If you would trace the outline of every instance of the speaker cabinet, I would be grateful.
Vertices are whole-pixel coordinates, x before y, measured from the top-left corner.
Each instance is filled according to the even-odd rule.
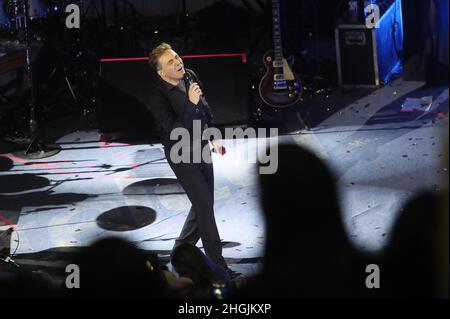
[[[403,47],[403,30],[401,0],[395,0],[381,16],[379,22],[379,26],[374,28],[367,28],[365,24],[338,24],[335,30],[335,38],[337,58],[338,74],[339,85],[344,86],[351,86],[374,87],[378,86],[389,81],[395,71],[400,65],[400,53]]]
[[[143,103],[148,100],[149,88],[157,78],[156,73],[150,68],[147,58],[132,58],[128,59],[101,59],[99,102],[99,119],[101,133],[124,133],[130,135],[142,137],[151,137],[156,136],[156,130],[153,119]],[[248,66],[245,53],[241,54],[227,54],[183,56],[185,67],[194,70],[202,82],[204,94],[213,112],[215,120],[217,126],[230,126],[248,124],[249,109],[249,85]]]

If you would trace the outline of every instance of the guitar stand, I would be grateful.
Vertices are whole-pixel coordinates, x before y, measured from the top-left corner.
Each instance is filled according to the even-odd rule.
[[[296,114],[296,116],[300,123],[302,127],[303,127],[307,130],[305,131],[310,131],[310,128],[306,123],[301,116],[299,111],[297,111]]]

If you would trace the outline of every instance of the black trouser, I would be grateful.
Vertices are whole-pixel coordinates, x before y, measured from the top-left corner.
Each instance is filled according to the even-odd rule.
[[[165,147],[165,154],[169,164],[176,176],[179,182],[184,189],[192,205],[181,232],[173,248],[174,249],[180,244],[184,242],[190,243],[194,245],[201,239],[206,255],[219,265],[226,268],[226,264],[222,254],[222,246],[214,215],[214,183],[213,164],[204,162],[198,163],[173,163],[170,158],[170,147]]]

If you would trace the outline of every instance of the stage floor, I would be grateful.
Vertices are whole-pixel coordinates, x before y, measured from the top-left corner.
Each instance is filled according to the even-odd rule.
[[[179,185],[164,156],[161,145],[110,143],[101,142],[98,130],[72,132],[56,141],[63,150],[53,157],[37,160],[24,160],[8,152],[1,155],[2,162],[10,162],[10,167],[0,169],[0,230],[6,230],[11,224],[17,226],[8,243],[17,263],[30,267],[41,268],[65,267],[65,254],[107,236],[119,236],[132,242],[139,248],[167,255],[180,231],[190,206],[187,196]],[[337,177],[343,217],[349,236],[357,248],[370,252],[382,249],[388,239],[392,224],[405,202],[418,191],[426,189],[439,189],[448,175],[444,162],[444,148],[448,134],[448,87],[425,88],[421,82],[406,82],[397,79],[390,85],[379,89],[340,110],[310,130],[279,136],[278,142],[299,144],[311,149],[331,167]],[[215,214],[220,234],[224,244],[223,253],[231,268],[247,275],[257,272],[263,252],[265,236],[255,165],[244,160],[236,163],[234,154],[247,153],[249,147],[269,145],[267,139],[223,141],[229,152],[224,156],[213,154],[215,177]],[[432,109],[424,113],[400,113],[402,103],[406,97],[418,97],[433,95]],[[292,243],[295,234],[285,234],[287,243]]]

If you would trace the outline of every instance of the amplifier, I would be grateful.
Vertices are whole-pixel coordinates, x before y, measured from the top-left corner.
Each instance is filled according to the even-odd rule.
[[[111,133],[133,133],[133,136],[153,135],[152,129],[154,121],[143,103],[148,100],[149,88],[157,78],[156,73],[150,68],[147,57],[139,57],[137,58],[124,58],[102,59],[100,67],[99,113],[100,131]],[[249,80],[247,58],[246,52],[225,54],[189,55],[182,57],[187,68],[194,70],[202,82],[205,96],[213,112],[214,118],[217,126],[234,126],[248,123],[249,109]]]
[[[337,59],[338,79],[340,86],[351,86],[374,87],[378,86],[389,81],[395,71],[401,65],[400,54],[403,48],[403,28],[401,0],[396,0],[384,11],[379,20],[379,25],[373,28],[369,28],[364,24],[338,24],[335,29],[335,39]]]

